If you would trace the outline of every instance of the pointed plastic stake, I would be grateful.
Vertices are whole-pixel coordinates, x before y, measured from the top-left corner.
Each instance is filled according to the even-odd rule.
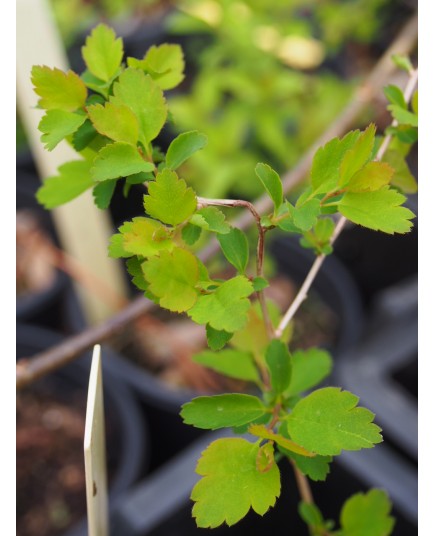
[[[106,458],[105,435],[104,408],[101,357],[101,348],[99,344],[94,346],[89,382],[86,416],[84,443],[85,474],[86,482],[88,529],[88,536],[108,536],[109,532]]]

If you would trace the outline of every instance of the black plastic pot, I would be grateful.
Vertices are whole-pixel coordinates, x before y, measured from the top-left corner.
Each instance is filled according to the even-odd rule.
[[[146,421],[140,411],[136,401],[122,380],[113,375],[106,363],[114,353],[104,347],[102,351],[104,392],[106,420],[112,429],[112,443],[107,446],[108,463],[116,467],[110,487],[110,500],[112,504],[141,476],[146,473],[149,460],[149,439]],[[38,381],[26,389],[52,393],[67,402],[70,391],[78,391],[85,401],[89,377],[91,353],[87,351],[82,357]],[[62,335],[37,327],[18,324],[17,329],[17,358],[26,357],[30,358],[36,353],[60,343],[63,339]],[[68,536],[79,536],[87,534],[86,521],[68,531]]]
[[[202,452],[212,440],[229,435],[227,433],[215,432],[201,438],[159,470],[124,495],[112,512],[112,536],[190,536],[194,534],[205,534],[210,532],[197,528],[191,514],[192,503],[189,499],[192,488],[200,477],[194,472],[196,464]],[[373,449],[375,456],[361,456],[362,452],[355,453],[351,462],[339,463],[340,457],[332,464],[331,472],[325,483],[312,483],[312,490],[316,502],[326,518],[338,520],[341,507],[348,497],[361,491],[365,491],[374,486],[383,488],[391,495],[395,484],[401,482],[404,486],[409,480],[399,461],[381,446]],[[282,491],[275,507],[261,517],[250,511],[246,518],[233,527],[221,526],[211,532],[217,535],[248,535],[280,534],[283,527],[287,527],[287,532],[299,536],[307,535],[307,529],[299,517],[297,510],[299,495],[291,468],[284,459],[280,464]],[[393,532],[394,536],[413,536],[417,534],[416,522],[406,511],[396,507],[393,513],[397,520],[395,528]],[[409,485],[408,494],[415,492],[414,486]]]
[[[141,401],[149,422],[155,446],[151,463],[153,469],[175,455],[204,432],[185,425],[179,415],[180,406],[199,394],[193,391],[170,389],[167,385],[145,370],[125,358],[121,359],[114,356],[107,360],[107,365],[114,374],[132,387]],[[330,258],[325,262],[323,270],[315,281],[313,289],[338,317],[339,321],[336,347],[330,349],[336,354],[356,343],[364,327],[364,316],[360,298],[350,276],[336,259]],[[271,247],[272,253],[276,260],[279,271],[300,283],[307,273],[313,260],[313,255],[299,246],[295,241],[285,238],[276,241]]]
[[[365,304],[370,306],[378,293],[391,286],[399,283],[417,274],[418,268],[418,232],[417,217],[414,221],[414,227],[410,233],[390,235],[379,232],[375,232],[357,225],[349,225],[341,234],[334,247],[334,253],[352,275],[359,289]],[[411,195],[405,205],[417,214],[417,195]]]
[[[417,283],[414,279],[386,291],[376,301],[376,313],[370,329],[370,335],[360,347],[344,356],[336,364],[334,375],[337,384],[359,396],[362,403],[375,413],[375,419],[382,429],[389,456],[399,461],[399,469],[403,474],[398,478],[394,475],[395,480],[391,489],[391,494],[396,504],[413,520],[417,519],[417,455],[418,451],[417,374],[418,334],[417,307]],[[384,459],[383,471],[388,462]]]

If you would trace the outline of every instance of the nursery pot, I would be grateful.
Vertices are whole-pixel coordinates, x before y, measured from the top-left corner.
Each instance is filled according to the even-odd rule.
[[[53,480],[59,481],[66,486],[71,485],[71,479],[83,482],[83,489],[76,489],[72,496],[83,517],[86,511],[83,444],[85,411],[90,368],[91,354],[87,352],[77,360],[36,382],[18,393],[25,411],[33,411],[24,405],[28,399],[34,402],[34,408],[43,408],[39,401],[49,398],[49,402],[42,416],[35,410],[33,422],[23,430],[18,429],[23,442],[31,442],[24,458],[17,457],[17,469],[22,463],[27,464],[33,449],[47,441],[47,459],[35,459],[27,470],[34,480],[28,484],[34,492],[36,488],[46,499],[53,498]],[[147,424],[139,410],[136,401],[124,383],[107,369],[106,362],[113,353],[104,347],[102,353],[105,414],[106,412],[107,450],[107,459],[109,475],[109,498],[112,503],[142,475],[146,473],[149,454]],[[57,333],[29,325],[17,324],[17,358],[31,358],[34,354],[60,343],[63,337]],[[78,452],[74,449],[71,454],[67,448],[61,454],[61,463],[52,465],[52,460],[57,461],[59,455],[50,451],[52,440],[48,434],[59,421],[59,404],[66,408],[60,415],[64,423],[55,434],[66,434],[66,439],[61,445],[68,445],[71,440],[68,435],[73,427],[77,430]],[[62,535],[66,529],[69,536],[84,536],[87,532],[85,518],[72,527],[62,527]],[[63,506],[56,503],[49,509],[50,515],[60,515]],[[20,508],[20,493],[24,502],[26,489],[18,489],[18,513]],[[72,466],[67,464],[70,455],[75,458]],[[24,516],[27,512],[23,512],[16,517]],[[68,417],[69,410],[75,413]],[[44,536],[40,530],[37,536]],[[40,418],[42,424],[36,423]],[[49,429],[46,435],[44,428]],[[58,496],[54,489],[54,497]]]
[[[16,305],[16,315],[17,321],[35,324],[55,329],[65,329],[65,302],[68,291],[71,286],[70,278],[63,272],[54,267],[50,284],[40,289],[17,296]],[[36,220],[40,228],[54,243],[58,243],[51,215],[39,205],[35,197],[36,191],[39,185],[39,180],[35,172],[19,167],[17,173],[16,206],[17,210],[25,210]]]
[[[179,415],[181,405],[202,393],[198,393],[190,390],[172,388],[146,370],[126,358],[121,359],[114,356],[107,361],[107,365],[116,376],[121,378],[134,389],[142,403],[151,427],[153,440],[159,442],[152,450],[154,456],[150,463],[153,468],[159,465],[178,452],[203,432],[193,427],[184,425]],[[364,324],[364,316],[360,298],[350,276],[337,260],[330,258],[324,263],[324,269],[314,284],[313,290],[334,313],[338,319],[337,340],[331,349],[333,353],[341,352],[357,341]],[[307,273],[314,257],[292,240],[280,239],[271,246],[271,253],[276,261],[278,272],[300,283]]]

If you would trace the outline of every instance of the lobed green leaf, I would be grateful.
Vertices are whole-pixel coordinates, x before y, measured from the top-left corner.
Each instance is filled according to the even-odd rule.
[[[241,520],[251,508],[260,515],[264,515],[274,504],[280,493],[280,474],[276,463],[272,461],[267,471],[258,471],[257,464],[260,448],[259,444],[253,444],[241,438],[225,438],[214,441],[203,453],[197,464],[196,472],[203,477],[194,487],[191,496],[194,502],[193,512],[198,528],[214,528],[225,522],[230,526]]]
[[[45,145],[45,149],[51,151],[64,139],[74,133],[83,124],[87,116],[61,110],[48,110],[39,123],[38,128],[42,133],[41,140]]]
[[[46,66],[34,66],[32,69],[32,81],[35,93],[41,98],[38,103],[40,107],[49,110],[60,110],[68,112],[72,112],[84,106],[87,98],[87,91],[86,87],[78,75],[71,70],[64,72],[56,68],[52,69]]]
[[[349,498],[345,503],[341,512],[340,520],[343,536],[387,536],[391,534],[395,523],[394,518],[390,516],[392,505],[387,495],[384,491],[377,489],[372,489],[365,494],[358,493]]]
[[[364,408],[356,407],[359,398],[347,391],[343,391],[335,387],[327,387],[313,392],[297,403],[292,412],[286,419],[288,431],[293,440],[308,450],[321,455],[328,456],[339,455],[342,450],[359,450],[363,448],[371,448],[382,440],[379,427],[372,423],[375,414]]]
[[[151,216],[165,223],[176,225],[181,223],[188,219],[195,211],[197,204],[196,196],[192,188],[188,187],[183,179],[179,179],[175,171],[165,169],[157,174],[156,180],[150,183],[148,189],[149,195],[144,195],[144,205],[147,213]]]
[[[248,298],[253,292],[253,287],[250,281],[244,276],[238,276],[223,283],[211,294],[199,296],[197,303],[187,312],[193,321],[200,324],[208,324],[213,328],[217,330],[223,330],[232,333],[243,328],[246,324],[248,319],[247,313],[250,307],[250,302]]]
[[[86,39],[85,46],[82,47],[82,55],[87,67],[92,74],[99,79],[106,82],[110,80],[117,72],[121,64],[123,53],[123,43],[121,38],[117,38],[113,29],[104,24],[100,24],[93,29],[91,33]]]
[[[131,110],[138,120],[139,128],[139,138],[145,148],[148,148],[149,143],[157,137],[161,130],[166,120],[167,114],[167,105],[161,89],[155,83],[150,76],[141,71],[131,68],[127,68],[113,85],[113,94],[110,98],[110,102],[116,105],[125,105]]]
[[[154,168],[154,164],[143,159],[136,147],[124,142],[115,142],[102,148],[93,162],[93,166],[91,170],[91,174],[94,180],[98,182],[127,176],[142,172],[152,171]]]
[[[37,192],[36,196],[39,203],[43,205],[46,209],[51,209],[66,203],[77,197],[95,184],[90,174],[90,168],[91,164],[88,161],[80,160],[65,163],[58,168],[58,175],[53,177],[47,178]]]
[[[402,206],[406,198],[395,190],[388,187],[384,187],[378,190],[369,192],[349,192],[344,195],[339,203],[339,210],[346,218],[355,223],[374,230],[378,230],[389,234],[400,233],[406,233],[414,226],[410,220],[416,216],[410,210]]]
[[[181,312],[189,310],[195,304],[198,294],[195,287],[199,280],[199,268],[197,260],[195,256],[187,250],[175,247],[171,252],[167,251],[161,251],[159,255],[152,257],[143,263],[142,267],[145,278],[149,283],[149,291],[154,295],[160,299],[160,306],[175,312]]]
[[[134,145],[138,143],[139,127],[137,119],[131,109],[124,105],[116,105],[107,101],[104,105],[98,104],[88,107],[88,113],[94,127],[99,133],[117,142],[125,142]]]

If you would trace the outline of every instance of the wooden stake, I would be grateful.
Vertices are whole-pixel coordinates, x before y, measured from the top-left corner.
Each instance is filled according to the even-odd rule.
[[[86,417],[84,444],[85,472],[88,526],[88,536],[108,536],[108,506],[105,435],[103,388],[101,362],[101,346],[95,344],[93,354],[89,382]]]
[[[17,0],[17,105],[40,177],[46,178],[57,174],[57,169],[64,162],[80,158],[64,140],[51,152],[44,150],[37,127],[42,116],[42,110],[36,109],[37,97],[33,91],[30,77],[32,65],[46,65],[64,70],[68,70],[68,63],[58,31],[46,0]],[[107,247],[113,226],[106,213],[99,210],[94,205],[91,192],[87,191],[78,198],[54,210],[53,215],[63,248],[91,273],[98,273],[99,278],[109,284],[118,294],[126,296],[126,285],[118,262],[107,257]],[[94,323],[104,320],[112,314],[112,310],[96,296],[78,287],[77,291],[83,304],[88,321]]]

